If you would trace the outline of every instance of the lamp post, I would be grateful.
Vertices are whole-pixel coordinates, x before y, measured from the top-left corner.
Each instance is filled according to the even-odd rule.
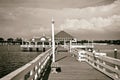
[[[55,24],[53,17],[52,19],[52,58],[53,56],[52,62],[55,62],[55,47],[54,34],[54,22]]]

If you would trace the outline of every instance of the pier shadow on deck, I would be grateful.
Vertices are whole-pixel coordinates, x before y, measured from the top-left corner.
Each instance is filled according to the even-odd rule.
[[[57,73],[58,74],[50,73],[48,80],[112,80],[112,79],[100,72],[89,65],[85,62],[80,62],[75,59],[75,57],[73,57],[69,54],[71,53],[65,52],[58,52],[56,56],[56,60],[61,68],[61,72]]]

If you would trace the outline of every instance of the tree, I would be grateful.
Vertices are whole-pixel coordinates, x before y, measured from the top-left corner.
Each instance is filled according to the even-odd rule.
[[[17,38],[16,37],[15,42],[22,42],[22,39],[21,38]]]
[[[8,37],[7,42],[13,42],[15,40],[13,38],[9,38]]]
[[[1,37],[0,40],[0,42],[4,42],[4,38]]]
[[[15,44],[16,43],[22,44],[22,38],[16,38],[15,40]]]

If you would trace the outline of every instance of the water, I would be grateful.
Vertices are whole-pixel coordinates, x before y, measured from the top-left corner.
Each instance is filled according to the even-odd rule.
[[[96,47],[94,48],[98,53],[98,51],[101,52],[107,53],[107,56],[112,57],[114,57],[114,49],[116,48],[118,50],[117,53],[117,58],[120,59],[120,45],[93,45]]]
[[[8,45],[10,46],[0,46],[0,78],[15,70],[20,67],[24,65],[32,60],[40,54],[42,52],[23,52],[20,50],[20,46],[18,45],[13,45],[15,46]]]

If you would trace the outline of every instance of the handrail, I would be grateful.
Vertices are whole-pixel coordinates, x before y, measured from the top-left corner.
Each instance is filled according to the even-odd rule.
[[[2,78],[0,80],[33,80],[31,79],[36,80],[39,78],[43,78],[42,77],[44,74],[44,70],[47,68],[45,67],[49,65],[52,53],[51,54],[52,49],[50,49],[45,52],[36,57],[35,59],[25,65],[14,71]]]
[[[20,45],[21,48],[25,48],[32,47],[41,47],[42,49],[43,45]],[[52,45],[44,45],[44,47],[50,47]]]
[[[120,70],[117,68],[120,67],[120,60],[118,59],[113,58],[106,56],[100,56],[96,57],[93,53],[87,52],[86,53],[86,62],[88,63],[95,68],[102,72],[110,77],[115,80],[120,80]],[[112,66],[108,65],[110,64],[114,65]]]
[[[85,54],[83,54],[84,56],[81,55],[80,57],[79,52],[80,51],[82,51],[75,48],[73,49],[72,50],[73,54],[77,56],[77,59],[81,57],[85,58],[85,60],[84,61],[91,65],[93,67],[105,74],[115,80],[120,80],[120,68],[119,70],[120,66],[120,60],[118,59],[116,59],[111,57],[99,55],[96,56],[95,54],[97,53],[93,53],[91,52],[85,51]]]

